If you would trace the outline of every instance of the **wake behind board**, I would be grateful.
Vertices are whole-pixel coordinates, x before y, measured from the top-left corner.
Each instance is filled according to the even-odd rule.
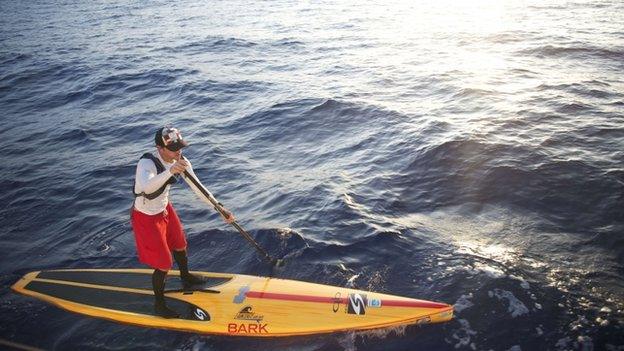
[[[155,315],[153,310],[154,298],[151,285],[152,269],[73,269],[32,272],[27,274],[12,286],[15,291],[52,303],[67,310],[87,315],[140,326],[172,329],[211,334],[272,337],[300,335],[381,328],[409,324],[439,323],[452,319],[454,307],[445,304],[378,293],[298,281],[245,275],[202,272],[193,272],[206,278],[206,283],[191,290],[183,288],[177,271],[169,271],[165,295],[168,306],[182,315],[177,319],[165,319]]]

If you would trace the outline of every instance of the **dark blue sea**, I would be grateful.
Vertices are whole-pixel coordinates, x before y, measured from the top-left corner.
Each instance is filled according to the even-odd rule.
[[[52,350],[624,350],[624,3],[618,0],[330,1],[219,1],[32,1],[0,1],[0,336],[1,340]],[[176,125],[191,144],[184,152],[202,181],[271,255],[287,258],[285,267],[271,268],[246,241],[181,183],[171,193],[187,232],[192,270],[263,275],[357,288],[455,304],[456,317],[449,323],[377,331],[275,339],[252,339],[204,335],[122,325],[71,313],[8,289],[27,271],[64,268],[146,268],[138,262],[128,215],[135,168],[139,156],[152,149],[154,131],[165,124]]]

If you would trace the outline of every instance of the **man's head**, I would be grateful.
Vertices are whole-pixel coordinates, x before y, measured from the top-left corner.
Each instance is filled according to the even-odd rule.
[[[165,161],[169,162],[174,159],[179,159],[181,153],[181,149],[189,145],[183,138],[181,134],[178,129],[168,126],[157,129],[155,136],[155,143],[161,155]]]

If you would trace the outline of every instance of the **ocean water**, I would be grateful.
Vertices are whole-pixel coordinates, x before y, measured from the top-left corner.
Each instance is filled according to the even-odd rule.
[[[624,2],[614,0],[440,1],[100,1],[46,1],[0,1],[0,144],[3,156],[0,165],[0,339],[49,350],[252,350],[623,350],[624,342]],[[191,145],[185,152],[203,182],[272,255],[288,258],[286,266],[271,271],[253,249],[181,183],[171,193],[187,231],[191,269],[280,277],[371,290],[455,304],[456,316],[450,323],[367,332],[262,340],[211,336],[127,326],[78,315],[12,292],[9,287],[25,273],[40,269],[139,267],[128,217],[134,171],[139,155],[151,149],[154,130],[168,122],[179,127]]]

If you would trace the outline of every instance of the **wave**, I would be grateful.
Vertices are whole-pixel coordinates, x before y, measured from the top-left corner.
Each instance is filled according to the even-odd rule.
[[[489,36],[485,38],[486,41],[498,44],[502,44],[513,43],[521,42],[526,40],[528,36],[535,33],[528,33],[519,31],[517,32],[506,32],[494,34]]]
[[[538,214],[548,222],[555,223],[559,229],[574,232],[582,232],[594,227],[620,221],[617,209],[618,198],[624,197],[624,186],[611,177],[606,177],[599,168],[580,161],[558,161],[524,147],[496,144],[488,144],[471,140],[455,140],[431,147],[418,153],[402,172],[391,179],[392,187],[400,191],[400,195],[387,211],[394,213],[410,213],[435,210],[436,208],[466,204],[491,205],[503,205],[521,212],[525,211]]]
[[[92,139],[89,133],[85,129],[79,128],[73,128],[64,131],[58,134],[54,135],[49,138],[49,142],[57,143],[62,144],[66,146],[71,146],[73,147],[82,145],[91,141]]]
[[[163,97],[174,91],[176,85],[175,82],[187,76],[192,75],[194,71],[190,69],[152,69],[148,71],[121,73],[90,80],[88,84],[83,84],[80,91],[76,91],[64,94],[66,96],[60,96],[60,100],[66,103],[72,102],[77,99],[82,103],[91,107],[95,107],[106,103],[110,101],[115,101],[115,105],[122,106],[132,101],[129,97],[133,96],[139,101],[157,96]]]
[[[179,82],[175,86],[175,90],[170,93],[175,98],[178,105],[186,108],[194,106],[206,106],[216,102],[220,102],[233,96],[239,96],[246,93],[253,94],[260,94],[267,91],[271,88],[272,84],[268,82],[248,80],[234,81],[223,81],[208,80],[204,81]]]
[[[413,241],[418,239],[411,238],[408,246],[407,241],[399,232],[387,231],[383,231],[358,239],[353,242],[347,244],[343,244],[316,242],[304,249],[299,259],[315,262],[332,262],[343,259],[353,264],[368,262],[369,264],[374,261],[383,262],[389,257],[396,255],[401,255],[401,252],[406,253],[410,250],[416,250],[417,248]]]
[[[268,108],[231,122],[226,128],[251,137],[251,142],[260,145],[265,145],[264,140],[271,140],[277,142],[293,143],[293,147],[300,149],[306,147],[320,148],[324,145],[335,144],[339,141],[355,137],[366,137],[360,132],[368,127],[374,130],[381,130],[385,127],[393,128],[405,117],[398,113],[371,105],[330,99],[300,99],[276,104]]]
[[[560,105],[556,108],[556,112],[563,114],[567,114],[574,115],[585,112],[593,110],[594,108],[593,106],[579,102],[573,102],[571,103],[565,103]]]
[[[293,48],[299,48],[304,46],[306,44],[302,41],[294,38],[284,38],[277,40],[272,44],[278,47]]]
[[[231,37],[209,36],[201,40],[196,40],[172,47],[163,47],[152,49],[152,52],[161,52],[175,54],[185,53],[188,54],[202,54],[208,52],[227,52],[238,51],[244,49],[252,48],[259,45],[257,43],[240,38]]]
[[[496,92],[492,90],[473,88],[460,88],[452,97],[453,100],[470,99],[479,98],[489,96],[493,96],[497,94]]]
[[[124,92],[133,92],[146,87],[153,88],[170,85],[175,81],[186,75],[192,75],[195,71],[188,69],[151,69],[151,70],[129,73],[121,73],[105,77],[91,86],[90,90],[96,93],[101,92],[107,92],[114,90],[124,89]]]
[[[611,85],[605,82],[593,80],[579,83],[557,84],[541,84],[535,89],[538,91],[558,91],[575,94],[576,95],[586,97],[602,99],[611,98],[620,95],[619,92],[607,90]]]
[[[3,52],[5,53],[0,53],[0,66],[11,65],[18,63],[19,63],[23,64],[24,62],[33,58],[33,54],[14,52]]]
[[[80,62],[74,61],[60,61],[56,62],[36,62],[27,69],[17,69],[0,77],[0,84],[4,84],[11,87],[16,90],[24,90],[29,89],[32,91],[39,91],[42,85],[55,84],[59,85],[65,82],[71,81],[85,76],[86,66]]]
[[[542,58],[547,57],[552,57],[557,58],[562,57],[566,57],[582,59],[597,58],[612,60],[618,63],[624,62],[624,49],[610,49],[598,47],[586,46],[581,47],[569,46],[563,46],[545,45],[543,46],[521,50],[517,53],[524,55],[530,55]]]

